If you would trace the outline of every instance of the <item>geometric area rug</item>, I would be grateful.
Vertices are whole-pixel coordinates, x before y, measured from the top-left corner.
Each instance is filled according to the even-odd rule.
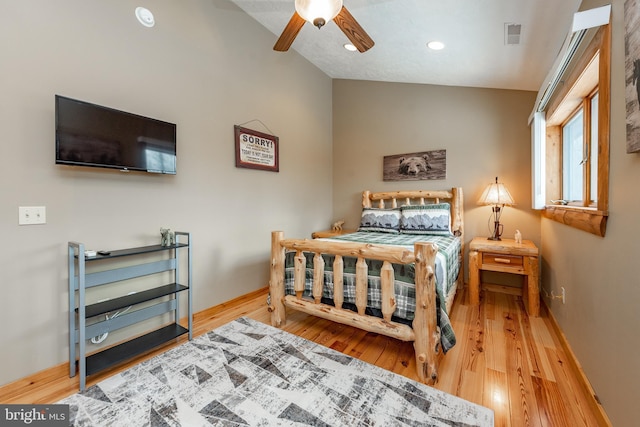
[[[153,427],[176,426],[473,426],[493,426],[494,411],[475,404],[254,320],[242,317],[102,381],[57,403],[70,405],[71,424],[77,426],[149,426]]]

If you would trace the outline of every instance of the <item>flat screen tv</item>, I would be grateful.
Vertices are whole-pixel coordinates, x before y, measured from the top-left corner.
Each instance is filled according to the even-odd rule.
[[[164,174],[176,174],[176,125],[174,124],[62,96],[55,95],[56,148],[55,152],[56,164],[111,168],[127,171],[140,171]]]

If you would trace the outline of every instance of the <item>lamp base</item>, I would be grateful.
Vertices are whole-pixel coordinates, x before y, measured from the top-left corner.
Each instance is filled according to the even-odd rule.
[[[489,238],[488,236],[488,240],[501,241],[500,235],[501,237],[503,227],[502,226],[499,221],[494,221],[494,229],[493,233]]]

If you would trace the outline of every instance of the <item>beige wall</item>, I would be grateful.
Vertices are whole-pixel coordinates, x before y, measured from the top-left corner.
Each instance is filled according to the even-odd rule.
[[[536,94],[532,92],[361,81],[337,80],[333,84],[334,174],[334,218],[346,219],[346,227],[358,227],[360,211],[361,190],[381,191],[405,189],[448,189],[454,186],[463,187],[465,202],[465,239],[467,243],[475,236],[488,236],[490,232],[487,225],[491,212],[489,207],[476,205],[477,200],[484,188],[498,176],[508,187],[517,205],[503,210],[504,237],[513,238],[516,229],[520,230],[524,238],[540,243],[540,216],[530,208],[531,169],[530,136],[527,122]],[[383,156],[419,152],[446,148],[447,164],[446,180],[432,180],[383,182],[382,177]]]
[[[640,321],[640,282],[635,258],[640,252],[640,228],[637,223],[640,210],[640,195],[633,190],[640,179],[640,154],[626,154],[624,51],[624,0],[607,1],[585,0],[580,8],[586,9],[612,3],[612,61],[609,214],[606,235],[603,239],[543,218],[541,225],[543,256],[543,285],[556,292],[564,285],[566,289],[566,304],[554,301],[551,308],[609,416],[614,426],[636,426],[640,415],[640,408],[637,402],[640,395],[640,372],[637,359],[640,348],[637,338]]]
[[[138,1],[129,0],[52,2],[48,0],[2,1],[0,17],[0,115],[1,119],[0,218],[2,284],[0,292],[0,385],[68,360],[66,243],[70,240],[83,242],[92,249],[114,249],[158,243],[160,226],[194,233],[194,310],[201,310],[267,285],[270,230],[283,229],[288,235],[303,236],[324,226],[331,215],[332,175],[331,79],[294,52],[284,54],[271,51],[276,37],[226,0],[156,0],[148,3],[158,23],[152,30],[139,25],[133,14]],[[54,164],[54,94],[60,94],[177,123],[178,141],[178,172],[175,177],[65,167]],[[233,126],[259,118],[280,140],[280,173],[235,168]],[[18,226],[18,206],[41,206],[47,207],[47,225]],[[244,125],[270,134],[258,121]]]

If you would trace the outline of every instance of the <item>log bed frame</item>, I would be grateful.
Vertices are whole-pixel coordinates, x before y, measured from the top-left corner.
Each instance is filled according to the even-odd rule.
[[[439,330],[436,319],[435,260],[438,245],[424,242],[415,243],[413,252],[404,248],[372,244],[302,239],[284,239],[283,231],[273,231],[271,240],[270,301],[271,325],[281,328],[286,323],[286,307],[326,319],[405,341],[414,341],[417,375],[422,383],[435,384],[438,378],[437,367],[441,356]],[[365,190],[362,195],[362,206],[367,207],[392,208],[398,207],[398,200],[404,205],[449,202],[451,209],[451,229],[454,234],[461,237],[460,268],[456,288],[462,288],[464,273],[462,261],[464,250],[463,196],[461,188],[453,188],[449,191],[401,191],[372,193]],[[394,273],[391,263],[400,264],[415,263],[416,309],[414,319],[411,326],[392,321],[391,316],[395,310]],[[381,272],[382,318],[365,315],[367,300],[367,266],[365,259],[384,261]],[[356,302],[357,312],[342,308],[343,300],[343,256],[357,258],[356,269]],[[324,268],[324,261],[321,254],[336,255],[333,266],[334,278],[334,306],[321,303]],[[296,252],[294,264],[294,289],[297,295],[285,295],[285,254],[287,250]],[[312,290],[313,300],[303,298],[306,261],[303,252],[314,253],[314,276]],[[447,312],[450,314],[455,292],[447,300]]]

